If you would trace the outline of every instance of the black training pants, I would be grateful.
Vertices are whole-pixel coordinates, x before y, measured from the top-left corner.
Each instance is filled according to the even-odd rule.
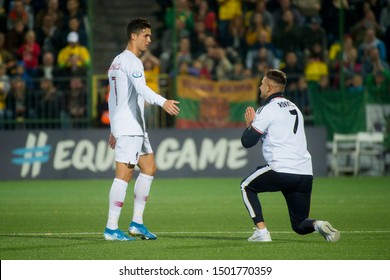
[[[274,192],[281,191],[285,198],[288,207],[291,225],[293,230],[299,234],[306,234],[314,232],[313,222],[314,220],[308,218],[309,214],[313,177],[312,175],[304,175],[284,173],[279,173],[272,170],[267,165],[256,168],[258,169],[241,182],[241,190],[244,203],[254,223],[263,222],[264,220],[260,201],[258,197],[258,193],[267,192]]]

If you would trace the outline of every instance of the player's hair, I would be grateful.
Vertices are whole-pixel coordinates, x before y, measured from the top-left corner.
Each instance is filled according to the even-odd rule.
[[[277,69],[271,69],[267,72],[266,77],[269,79],[277,83],[278,84],[282,85],[283,87],[286,85],[287,81],[287,77],[285,73]]]
[[[129,39],[132,33],[140,34],[144,29],[151,28],[151,24],[150,24],[149,20],[148,20],[144,18],[137,18],[130,21],[127,27],[127,38]]]

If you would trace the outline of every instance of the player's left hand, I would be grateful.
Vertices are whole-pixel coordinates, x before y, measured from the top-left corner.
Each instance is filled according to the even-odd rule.
[[[114,149],[116,144],[116,139],[112,133],[110,133],[108,141],[108,144],[111,149]]]
[[[245,117],[247,127],[249,127],[253,121],[255,117],[255,111],[253,107],[248,107],[246,108]]]

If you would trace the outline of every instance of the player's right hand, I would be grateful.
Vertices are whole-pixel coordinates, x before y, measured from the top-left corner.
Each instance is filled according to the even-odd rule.
[[[180,108],[175,104],[179,104],[179,102],[175,100],[166,100],[163,105],[163,107],[164,111],[165,111],[172,116],[177,116],[179,114],[180,110]]]
[[[108,141],[108,144],[111,149],[114,149],[116,144],[116,139],[112,133],[110,133]]]

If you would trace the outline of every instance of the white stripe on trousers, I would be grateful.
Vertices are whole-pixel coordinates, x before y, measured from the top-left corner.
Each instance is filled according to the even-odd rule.
[[[249,201],[247,195],[246,190],[245,188],[255,179],[259,176],[271,170],[269,166],[267,165],[257,170],[245,179],[241,184],[241,188],[243,200],[248,210],[251,217],[252,218],[254,218],[256,216],[252,207]]]

